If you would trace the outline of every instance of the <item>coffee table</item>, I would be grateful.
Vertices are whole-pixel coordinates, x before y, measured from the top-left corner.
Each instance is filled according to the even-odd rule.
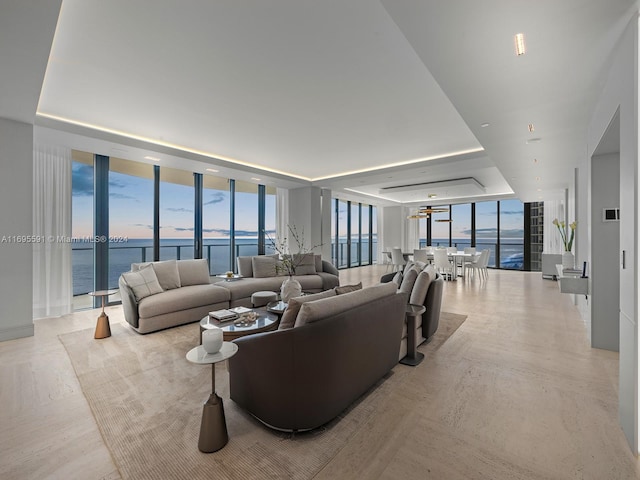
[[[223,330],[223,337],[224,341],[229,342],[237,338],[247,335],[275,330],[278,328],[279,322],[281,315],[268,311],[263,308],[256,308],[252,310],[259,314],[258,318],[249,325],[239,325],[238,319],[221,322],[218,323],[211,320],[207,314],[200,322],[200,343],[202,343],[201,338],[202,333],[206,328],[218,327]]]
[[[202,346],[193,347],[186,355],[187,360],[196,364],[211,364],[212,368],[212,392],[203,407],[203,411],[198,446],[199,450],[205,453],[212,453],[224,447],[228,441],[228,435],[222,399],[216,393],[215,388],[215,364],[228,359],[234,355],[238,350],[237,344],[228,342],[224,342],[219,352],[212,354],[207,353]]]

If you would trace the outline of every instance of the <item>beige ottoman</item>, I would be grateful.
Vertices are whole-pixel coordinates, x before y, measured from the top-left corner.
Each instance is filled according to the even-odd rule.
[[[251,302],[253,307],[259,307],[267,305],[270,302],[278,300],[278,295],[276,292],[268,291],[259,291],[252,294],[251,298]]]

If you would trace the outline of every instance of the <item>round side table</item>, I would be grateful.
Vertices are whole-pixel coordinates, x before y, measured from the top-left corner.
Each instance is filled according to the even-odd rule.
[[[229,342],[223,342],[221,349],[217,353],[211,354],[207,353],[202,346],[193,347],[186,355],[186,359],[191,362],[197,364],[211,364],[212,368],[212,392],[204,405],[198,444],[198,449],[204,453],[211,453],[221,449],[228,443],[228,435],[223,404],[223,400],[216,394],[215,379],[215,364],[222,361],[226,360],[234,355],[238,350],[237,344]]]
[[[101,297],[102,303],[102,310],[100,315],[97,320],[97,323],[94,335],[94,339],[100,339],[110,337],[111,335],[109,319],[104,310],[105,306],[105,299],[109,296],[114,294],[118,292],[118,290],[102,290],[98,291],[93,291],[88,293],[88,295],[96,297]]]

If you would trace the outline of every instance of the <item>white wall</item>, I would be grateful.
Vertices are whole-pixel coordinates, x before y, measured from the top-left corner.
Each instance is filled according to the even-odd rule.
[[[2,171],[0,178],[0,239],[6,240],[0,244],[0,341],[33,335],[33,321],[32,308],[33,302],[32,243],[12,243],[6,239],[15,236],[27,236],[32,234],[33,126],[26,124],[0,118],[0,164]]]
[[[638,20],[635,14],[616,48],[607,80],[592,117],[587,134],[587,156],[580,168],[590,170],[590,160],[616,113],[620,108],[620,203],[621,211],[620,234],[620,250],[626,250],[626,269],[620,269],[620,320],[619,421],[634,454],[638,452],[638,291],[638,242],[637,229],[638,153],[638,47]],[[581,183],[578,193],[578,204],[588,205],[590,198],[589,185],[582,180],[585,175],[580,175]],[[578,237],[578,251],[588,251],[588,236]],[[578,222],[590,225],[589,215],[582,209],[579,213]],[[597,253],[592,248],[589,254],[589,263]],[[598,275],[598,271],[591,271],[592,276]]]
[[[398,247],[404,248],[403,240],[405,224],[404,226],[403,208],[400,206],[390,206],[378,208],[382,211],[382,223],[379,223],[379,229],[382,224],[382,238],[379,238],[379,242],[381,243],[382,249]]]
[[[619,208],[619,185],[620,179],[619,154],[613,154],[594,156],[591,161],[591,244],[594,252],[591,270],[597,274],[592,275],[591,288],[591,345],[596,348],[619,351],[619,286],[619,268],[618,255],[620,242],[619,227],[619,222],[604,222],[602,218],[602,208]]]
[[[325,237],[328,230],[329,236],[323,243],[323,220],[321,190],[319,187],[303,187],[296,189],[290,189],[288,195],[289,199],[288,212],[289,215],[288,226],[295,227],[299,235],[304,235],[304,244],[307,249],[317,245],[324,245],[328,241],[330,242],[330,225],[324,229]],[[317,247],[316,252],[320,253],[323,249]],[[328,260],[330,257],[323,254],[324,259]],[[294,244],[289,247],[295,248]],[[329,214],[329,224],[330,222],[330,212]]]

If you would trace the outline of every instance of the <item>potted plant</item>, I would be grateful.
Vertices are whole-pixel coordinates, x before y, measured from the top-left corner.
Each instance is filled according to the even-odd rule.
[[[306,256],[313,253],[315,249],[322,245],[317,245],[310,248],[306,248],[304,240],[304,230],[300,234],[295,226],[287,225],[288,235],[283,237],[277,242],[267,235],[273,249],[279,256],[279,260],[276,266],[276,271],[278,275],[288,275],[281,287],[281,298],[283,302],[288,302],[290,298],[300,296],[302,292],[302,288],[300,284],[294,277],[296,274],[296,268],[303,264],[306,260]]]
[[[567,268],[571,269],[575,267],[575,258],[572,252],[572,248],[575,236],[575,231],[578,223],[575,221],[569,224],[570,233],[569,237],[567,236],[566,225],[564,221],[559,221],[557,218],[553,220],[553,224],[557,227],[560,233],[564,248],[563,255],[563,268]]]

